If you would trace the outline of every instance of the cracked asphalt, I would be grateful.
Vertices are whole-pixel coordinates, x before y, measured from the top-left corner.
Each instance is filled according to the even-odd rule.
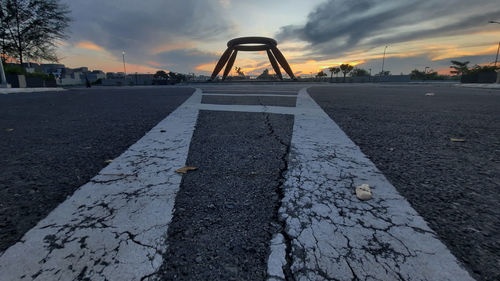
[[[164,263],[159,272],[161,278],[167,280],[263,280],[266,275],[266,265],[268,254],[268,245],[273,233],[281,230],[276,215],[280,200],[278,187],[283,180],[282,173],[286,168],[286,161],[293,125],[293,115],[285,115],[237,112],[201,111],[190,147],[186,165],[198,167],[197,171],[185,175],[176,198],[174,217],[170,225],[167,242],[168,246]]]
[[[309,90],[312,97],[378,167],[397,189],[429,224],[456,257],[465,264],[474,277],[480,280],[500,280],[500,207],[500,113],[500,90],[467,89],[444,86],[388,86],[384,87],[352,86],[348,87],[316,87]],[[466,142],[452,142],[449,138],[463,138]],[[435,93],[435,96],[425,96],[426,93]]]
[[[75,89],[63,92],[27,93],[0,95],[0,164],[0,240],[0,253],[17,241],[32,227],[69,196],[80,186],[86,183],[107,165],[105,161],[117,157],[161,120],[188,98],[194,90],[190,88],[146,89],[102,89],[94,88],[89,90],[83,89]]]

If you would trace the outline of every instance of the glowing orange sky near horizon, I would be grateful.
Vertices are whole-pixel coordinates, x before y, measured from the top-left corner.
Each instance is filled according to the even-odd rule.
[[[500,38],[500,31],[480,31],[465,35],[458,35],[436,38],[415,40],[396,44],[389,46],[386,55],[386,59],[393,58],[408,58],[420,56],[425,56],[431,61],[451,59],[458,57],[496,54],[497,46],[491,38]],[[289,61],[295,74],[314,74],[329,67],[347,63],[361,67],[372,60],[381,59],[383,55],[380,48],[368,50],[356,49],[346,52],[341,56],[326,60],[303,59],[307,55],[307,51],[302,52],[298,50],[311,50],[307,43],[299,42],[292,43],[288,42],[279,46]],[[123,71],[123,64],[120,56],[114,55],[101,46],[89,41],[82,41],[72,45],[61,46],[64,48],[73,48],[73,54],[69,57],[63,58],[62,62],[71,67],[76,67],[85,65],[92,69],[100,69],[106,72],[114,72]],[[258,75],[266,68],[273,71],[264,52],[258,52],[251,55],[238,55],[235,65],[241,67],[243,72],[248,75]],[[173,69],[166,69],[162,63],[150,60],[142,64],[134,64],[126,63],[127,73],[144,72],[153,73],[160,69],[171,71],[177,71]],[[156,54],[162,52],[194,47],[196,42],[187,41],[164,44],[150,48],[150,54]],[[213,71],[216,61],[208,62],[201,62],[193,70],[207,75]],[[442,74],[449,74],[449,68],[442,67],[435,69]],[[216,53],[221,54],[223,50],[216,50]]]

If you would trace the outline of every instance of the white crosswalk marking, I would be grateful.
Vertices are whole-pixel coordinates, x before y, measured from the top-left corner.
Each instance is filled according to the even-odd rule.
[[[162,254],[166,247],[165,242],[168,225],[172,217],[175,197],[181,181],[181,176],[175,173],[175,169],[184,166],[198,114],[197,104],[201,102],[201,91],[198,90],[183,104],[109,165],[88,183],[78,189],[73,195],[54,210],[25,235],[22,240],[5,251],[0,257],[0,280],[76,280],[80,276],[93,280],[138,280],[155,272],[162,263]]]

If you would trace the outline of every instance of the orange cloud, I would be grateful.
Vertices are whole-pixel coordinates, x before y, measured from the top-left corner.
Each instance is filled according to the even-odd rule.
[[[204,64],[196,65],[195,70],[200,71],[212,72],[216,64],[217,63],[206,63]]]
[[[485,48],[479,48],[481,49],[474,48],[471,50],[465,50],[451,49],[439,54],[437,54],[429,58],[433,61],[442,60],[444,59],[460,57],[465,56],[470,56],[485,55],[494,53],[497,49],[497,45],[484,49]]]
[[[154,61],[147,61],[147,64],[159,67],[163,66],[165,65]]]
[[[105,49],[101,47],[92,42],[88,41],[83,41],[78,43],[75,46],[78,48],[86,49],[91,50],[98,51],[102,51]]]

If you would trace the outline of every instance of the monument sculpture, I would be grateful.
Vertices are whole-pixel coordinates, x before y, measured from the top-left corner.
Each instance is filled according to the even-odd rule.
[[[222,80],[226,80],[225,79],[231,70],[235,61],[238,51],[266,51],[271,64],[275,72],[279,79],[284,80],[280,70],[279,65],[281,66],[291,79],[296,79],[291,68],[282,53],[277,47],[277,41],[271,38],[263,37],[240,37],[228,41],[227,46],[228,47],[222,55],[215,67],[210,80],[214,80],[221,70],[226,65],[223,75]]]

